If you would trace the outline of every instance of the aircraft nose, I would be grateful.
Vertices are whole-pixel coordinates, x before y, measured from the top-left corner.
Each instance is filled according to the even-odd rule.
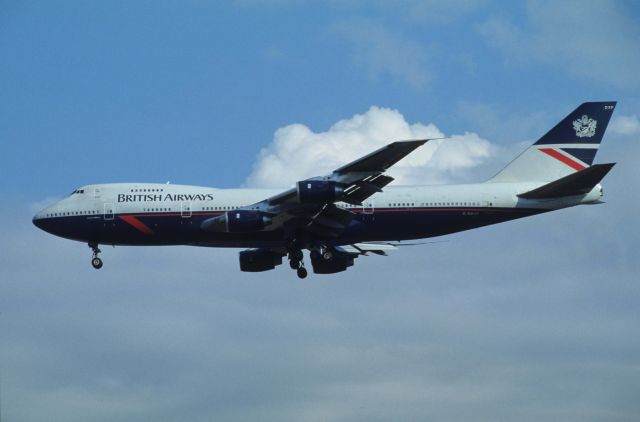
[[[47,209],[45,209],[33,215],[32,222],[33,224],[40,229],[46,232],[51,233],[53,228],[51,219],[47,217],[46,213]]]
[[[41,229],[43,229],[42,214],[42,212],[39,212],[35,214],[32,219],[32,223],[37,227]]]

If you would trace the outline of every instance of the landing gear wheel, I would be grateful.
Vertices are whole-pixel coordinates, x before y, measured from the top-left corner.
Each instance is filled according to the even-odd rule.
[[[297,270],[297,276],[301,279],[303,279],[307,277],[308,273],[305,267],[299,267]]]
[[[332,259],[333,255],[333,253],[329,250],[328,249],[323,252],[322,256],[324,260],[328,260]]]
[[[102,260],[97,256],[101,252],[99,248],[97,243],[89,243],[88,246],[92,249],[93,253],[93,258],[92,256],[91,264],[93,268],[98,269],[102,268],[103,264]]]
[[[290,267],[292,269],[296,270],[300,268],[301,266],[301,262],[293,259],[289,261]]]
[[[302,250],[298,249],[294,250],[292,250],[289,254],[289,256],[290,260],[295,261],[302,261],[304,257]]]

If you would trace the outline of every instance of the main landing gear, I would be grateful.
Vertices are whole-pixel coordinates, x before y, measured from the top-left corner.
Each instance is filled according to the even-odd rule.
[[[302,279],[307,278],[308,272],[304,265],[303,261],[304,255],[299,244],[293,243],[289,245],[289,251],[288,255],[290,268],[296,271],[299,278]],[[336,251],[325,245],[315,245],[310,248],[310,257],[312,264],[319,261],[326,262],[331,261],[334,257]]]
[[[301,279],[307,278],[308,272],[304,266],[303,259],[304,256],[302,250],[298,249],[293,249],[295,250],[290,251],[288,255],[290,268],[296,270],[297,276]]]
[[[89,243],[89,247],[93,250],[93,255],[91,261],[91,266],[92,264],[93,268],[98,269],[102,268],[103,264],[102,260],[98,257],[98,255],[101,251],[98,247],[98,243]]]

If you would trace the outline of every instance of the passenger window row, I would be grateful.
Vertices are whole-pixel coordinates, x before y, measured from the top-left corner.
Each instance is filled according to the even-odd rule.
[[[152,188],[154,189],[148,188],[150,189],[130,189],[130,192],[164,192],[164,189],[158,188]]]
[[[217,207],[202,207],[202,211],[216,211],[229,210],[233,210],[238,208],[240,207],[226,206],[219,206]]]
[[[424,202],[419,204],[419,206],[437,207],[446,206],[480,206],[480,202],[473,201],[471,202]],[[411,207],[415,206],[415,203],[389,203],[388,206],[391,207]]]
[[[66,212],[50,213],[46,213],[45,216],[48,217],[59,217],[66,216],[87,215],[93,215],[101,213],[98,211],[93,210],[91,211],[80,211]]]

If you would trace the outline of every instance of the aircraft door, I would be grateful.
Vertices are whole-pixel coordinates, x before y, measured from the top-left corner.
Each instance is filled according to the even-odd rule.
[[[374,218],[374,202],[372,198],[368,198],[362,202],[362,209],[363,221],[372,221]]]
[[[373,214],[374,210],[374,203],[372,199],[370,198],[363,201],[362,206],[363,213],[368,214]]]
[[[191,203],[189,202],[181,202],[181,217],[184,218],[190,218],[192,215]]]
[[[114,219],[114,204],[112,203],[104,203],[103,210],[103,217],[105,221],[109,221]]]

